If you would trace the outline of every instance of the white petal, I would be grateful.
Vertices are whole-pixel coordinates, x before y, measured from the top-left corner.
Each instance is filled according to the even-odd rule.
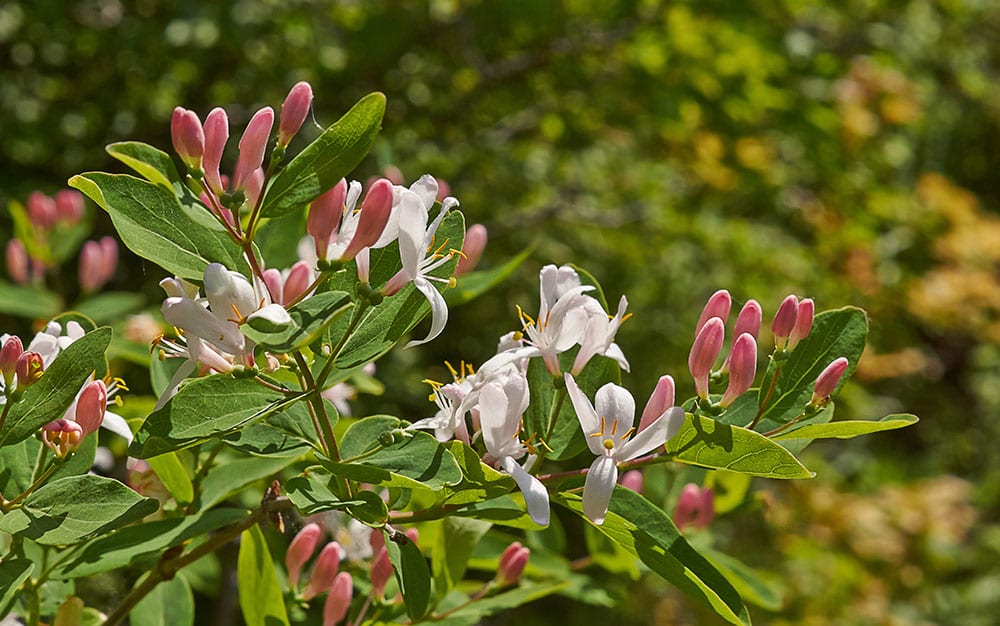
[[[576,413],[589,447],[595,455],[605,455],[605,450],[601,437],[590,436],[601,431],[601,426],[599,417],[593,406],[577,384],[571,375],[567,373],[564,377],[566,388]]]
[[[533,521],[542,526],[548,526],[550,516],[548,491],[537,478],[529,474],[510,457],[503,457],[500,461],[502,468],[510,474],[522,492],[524,497],[527,511]]]
[[[598,390],[595,397],[595,408],[598,414],[606,418],[609,429],[613,422],[617,421],[616,434],[626,433],[633,425],[635,411],[635,402],[631,394],[624,388],[612,383],[607,383]]]
[[[412,279],[418,275],[420,265],[426,254],[425,238],[428,215],[426,208],[422,205],[419,198],[413,192],[405,191],[401,195],[399,209],[399,250],[402,267]]]
[[[409,190],[419,197],[424,207],[430,209],[436,200],[439,188],[436,178],[429,174],[424,174],[410,186]]]
[[[105,414],[101,426],[106,429],[125,438],[130,444],[133,439],[133,434],[125,419],[119,415],[110,411],[105,411]]]
[[[623,370],[630,373],[630,366],[628,361],[620,347],[616,343],[612,343],[605,352],[604,355],[616,361]]]
[[[583,495],[583,509],[586,516],[597,525],[603,524],[618,476],[616,461],[610,456],[599,456],[591,465],[586,477]]]
[[[271,325],[276,326],[283,326],[289,324],[292,320],[288,312],[282,305],[276,304],[269,304],[254,312],[247,317],[248,321],[253,320],[260,320],[265,321]]]
[[[477,381],[484,381],[495,375],[503,368],[512,364],[516,364],[520,361],[533,357],[541,356],[539,349],[533,346],[524,346],[500,352],[492,357],[482,364],[477,373]]]
[[[154,411],[161,409],[176,393],[178,387],[182,381],[196,369],[197,362],[193,359],[189,359],[182,364],[171,378],[156,404],[154,407]]]
[[[407,348],[422,344],[430,341],[436,338],[444,329],[446,325],[448,317],[448,310],[446,301],[439,291],[428,280],[423,277],[418,276],[414,281],[414,285],[428,300],[431,306],[431,328],[428,334],[424,339],[411,341],[406,345]]]
[[[480,393],[479,402],[480,416],[483,440],[487,450],[491,455],[497,458],[504,456],[503,449],[505,443],[510,439],[509,428],[507,422],[508,399],[502,388],[498,384],[492,383],[483,387]]]
[[[616,451],[615,457],[620,461],[627,461],[642,455],[663,444],[679,432],[685,421],[685,415],[683,409],[679,407],[672,407],[666,411],[657,419],[627,442],[621,445]]]

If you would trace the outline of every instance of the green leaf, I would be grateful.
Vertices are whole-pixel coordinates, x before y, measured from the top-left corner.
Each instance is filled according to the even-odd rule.
[[[179,185],[180,181],[176,167],[168,154],[154,147],[141,142],[127,141],[112,143],[105,148],[108,154],[129,167],[152,183],[164,186],[169,189],[173,189],[175,183]]]
[[[733,624],[750,624],[750,617],[738,593],[720,572],[687,542],[664,511],[633,491],[616,486],[605,522],[601,525],[595,525],[596,529],[642,560],[648,567],[689,596],[711,608],[726,621]],[[552,494],[552,500],[584,518],[581,495],[575,493],[557,492]]]
[[[381,435],[403,427],[401,420],[393,416],[385,415],[376,415],[361,419],[349,425],[341,438],[340,445],[340,451],[342,459],[351,459],[379,446],[378,440]]]
[[[0,448],[0,492],[12,498],[23,492],[32,484],[34,475],[43,469],[35,466],[40,457],[43,464],[49,459],[47,449],[39,458],[39,452],[44,446],[38,438],[30,437],[14,445]],[[60,464],[48,480],[52,481],[61,478],[89,473],[93,466],[99,437],[93,436],[85,438],[79,448]]]
[[[450,516],[442,521],[431,550],[432,568],[436,594],[441,598],[464,578],[470,556],[481,538],[485,535],[492,525],[486,521]]]
[[[19,588],[30,575],[34,565],[31,560],[14,558],[9,560],[5,558],[0,564],[0,615],[6,615],[12,602],[16,599]]]
[[[107,292],[101,293],[75,304],[73,308],[77,311],[89,317],[99,323],[111,323],[119,321],[124,317],[142,308],[145,303],[145,298],[141,293],[123,292]]]
[[[186,383],[165,406],[151,414],[140,427],[130,448],[130,454],[138,458],[147,458],[185,448],[224,434],[284,409],[299,399],[300,395],[289,395],[270,389],[251,379],[239,379],[223,373],[192,380]]]
[[[367,154],[374,142],[380,128],[386,102],[385,95],[377,92],[366,96],[357,103],[339,120],[327,129],[314,141],[288,163],[267,188],[261,209],[261,217],[281,216],[312,201],[336,185],[339,180],[349,174]]]
[[[427,612],[430,598],[431,578],[427,563],[417,545],[401,533],[397,533],[395,542],[386,535],[385,544],[402,595],[408,616],[415,621],[419,619]]]
[[[524,529],[536,530],[542,527],[531,519],[526,510],[526,506],[520,492],[509,495],[505,495],[465,506],[454,513],[458,516],[473,518],[506,526]]]
[[[201,494],[199,500],[200,509],[206,509],[222,501],[253,483],[263,479],[271,477],[292,463],[296,459],[285,457],[257,457],[243,459],[229,460],[212,468],[201,483]]]
[[[814,475],[792,454],[777,443],[756,432],[726,424],[701,416],[697,418],[687,413],[684,425],[678,434],[667,442],[666,450],[675,460],[713,469],[723,469],[755,476],[786,479],[801,478],[810,478]]]
[[[449,306],[459,306],[475,299],[497,286],[509,277],[532,253],[534,247],[528,247],[499,267],[478,271],[473,271],[457,277],[457,287],[444,293]]]
[[[705,555],[733,585],[743,599],[748,602],[770,611],[777,611],[781,609],[783,600],[784,584],[778,576],[772,573],[755,570],[729,555],[710,549],[705,551]]]
[[[57,578],[73,578],[90,576],[95,574],[145,562],[153,562],[166,550],[195,538],[204,536],[217,529],[234,523],[245,518],[247,514],[245,510],[233,508],[211,509],[188,517],[158,520],[124,528],[106,536],[95,539],[82,546],[71,558],[56,569],[53,576]]]
[[[186,505],[192,502],[194,498],[194,490],[192,482],[187,470],[181,462],[176,453],[169,453],[149,458],[148,463],[168,491],[180,505]]]
[[[84,335],[61,352],[36,383],[25,389],[23,396],[11,408],[0,434],[0,446],[10,445],[28,437],[49,421],[61,418],[80,390],[94,372],[103,368],[105,364],[104,352],[109,344],[112,333],[111,328],[103,327]]]
[[[281,587],[275,571],[273,561],[263,534],[258,526],[254,526],[242,533],[237,563],[237,578],[240,606],[247,626],[288,626],[288,620]]]
[[[285,493],[302,515],[309,515],[332,510],[342,510],[352,505],[363,506],[367,503],[361,499],[349,500],[342,500],[331,487],[335,478],[326,472],[314,467],[307,470],[303,475],[294,477],[283,484]]]
[[[0,281],[0,313],[21,317],[36,319],[50,319],[62,310],[62,302],[58,295],[41,288],[32,288],[13,285],[4,281]]]
[[[87,195],[108,212],[117,231],[125,245],[137,255],[158,265],[168,272],[189,280],[200,282],[203,278],[205,267],[212,262],[217,262],[248,276],[249,270],[241,250],[224,228],[204,207],[184,196],[189,205],[183,206],[173,190],[127,175],[111,175],[96,171],[71,177],[69,184]]]
[[[287,310],[292,321],[278,328],[268,328],[261,319],[251,319],[241,328],[244,334],[263,348],[279,353],[287,353],[301,348],[318,339],[332,322],[345,311],[351,308],[351,300],[348,294],[338,291],[331,291],[313,295]]]
[[[43,545],[70,545],[100,534],[106,533],[138,520],[156,511],[159,506],[155,500],[143,497],[119,481],[94,475],[83,475],[64,478],[48,483],[27,497],[22,507],[8,513],[0,521],[0,530],[11,533],[18,533]]]
[[[451,505],[479,502],[509,493],[515,486],[513,479],[508,475],[493,468],[483,463],[478,453],[463,442],[456,440],[443,443],[458,463],[463,475],[463,480],[457,485],[444,488],[444,501]]]
[[[835,421],[823,424],[811,424],[772,435],[772,439],[780,440],[832,438],[847,439],[871,433],[897,429],[912,425],[919,421],[916,416],[908,414],[893,414],[874,421],[856,420]]]
[[[553,583],[540,583],[522,582],[517,588],[477,600],[441,619],[435,619],[433,623],[439,626],[473,626],[477,624],[488,623],[482,618],[501,612],[519,608],[524,605],[552,594],[565,592],[572,581],[563,580]]]
[[[169,580],[160,583],[135,606],[129,613],[130,626],[185,626],[194,624],[195,609],[192,591],[183,577],[177,576]]]

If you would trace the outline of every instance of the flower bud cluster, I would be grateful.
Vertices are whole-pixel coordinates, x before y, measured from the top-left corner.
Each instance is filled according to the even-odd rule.
[[[117,268],[119,252],[116,240],[112,237],[107,236],[95,241],[86,241],[81,250],[79,265],[79,280],[81,288],[85,293],[92,293],[99,290],[114,277]]]
[[[27,200],[25,209],[30,227],[29,232],[21,234],[22,239],[12,238],[6,243],[5,258],[8,274],[14,282],[20,284],[37,283],[42,281],[46,271],[52,264],[52,255],[50,240],[59,229],[77,224],[82,218],[85,208],[83,195],[76,190],[66,189],[58,192],[52,197],[38,191],[32,192]]]
[[[725,325],[730,313],[732,301],[728,290],[719,290],[711,296],[704,307],[696,327],[695,340],[690,351],[688,364],[694,381],[698,397],[707,403],[709,396],[709,386],[715,364],[723,347],[725,335]],[[717,406],[724,408],[728,407],[752,386],[756,375],[757,355],[757,342],[762,316],[760,305],[754,300],[749,300],[738,314],[734,329],[735,339],[720,371],[729,375],[727,388]]]
[[[328,593],[323,610],[323,626],[333,626],[346,616],[353,593],[353,580],[350,573],[339,571],[343,552],[338,542],[332,541],[327,543],[321,550],[310,572],[308,581],[302,593],[302,600],[309,601],[324,593]],[[286,552],[285,562],[290,587],[297,589],[303,568],[312,557],[323,533],[321,526],[316,523],[309,523],[300,530],[293,539]]]
[[[674,514],[674,522],[678,529],[683,530],[689,526],[699,530],[703,530],[708,528],[715,515],[713,490],[706,488],[702,488],[692,483],[688,483],[683,487],[677,502]]]

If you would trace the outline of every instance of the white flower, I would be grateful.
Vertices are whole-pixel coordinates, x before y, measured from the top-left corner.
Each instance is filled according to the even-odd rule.
[[[617,312],[614,317],[609,317],[597,300],[588,297],[585,307],[589,315],[585,332],[580,344],[580,349],[574,361],[571,371],[573,375],[579,374],[593,356],[598,355],[606,356],[615,360],[624,371],[630,371],[630,366],[623,352],[618,345],[614,343],[615,336],[621,325],[630,315],[625,313],[627,306],[627,298],[623,295],[620,300]]]
[[[429,380],[424,381],[434,387],[430,398],[437,405],[438,409],[434,416],[419,420],[411,425],[409,429],[434,429],[436,438],[443,442],[457,436],[460,440],[468,444],[470,440],[465,417],[478,400],[477,376],[472,369],[463,362],[460,366],[461,370],[457,371],[447,363],[453,376],[453,383],[444,384]]]
[[[583,497],[583,509],[586,516],[597,525],[603,523],[618,476],[617,464],[640,456],[663,444],[679,431],[684,422],[684,411],[679,407],[668,408],[644,429],[636,434],[633,425],[636,402],[627,390],[612,383],[606,384],[597,391],[595,405],[591,403],[580,389],[571,375],[567,373],[565,379],[567,390],[591,450],[597,457],[590,467],[585,482]]]

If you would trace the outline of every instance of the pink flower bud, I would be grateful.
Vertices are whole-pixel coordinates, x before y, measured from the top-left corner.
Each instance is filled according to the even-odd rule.
[[[308,114],[313,98],[312,88],[308,82],[302,81],[292,87],[282,105],[280,113],[279,132],[278,144],[283,147],[287,146],[300,129]]]
[[[42,439],[45,445],[51,449],[57,458],[63,458],[78,448],[85,435],[81,426],[72,420],[63,418],[47,423],[42,430]]]
[[[731,309],[731,296],[727,290],[723,289],[714,293],[708,300],[702,312],[696,325],[695,334],[697,336],[708,321],[713,318],[719,318],[724,324],[727,320]]]
[[[357,229],[354,236],[347,248],[341,256],[340,261],[348,261],[355,258],[361,249],[369,247],[378,241],[384,231],[390,215],[393,203],[393,191],[392,184],[385,178],[376,181],[370,188],[362,203]]]
[[[710,489],[702,489],[690,482],[684,486],[678,500],[674,514],[674,522],[678,529],[682,530],[691,525],[698,529],[704,529],[708,527],[714,517],[714,495]]]
[[[77,223],[83,217],[85,206],[84,197],[80,192],[70,189],[65,189],[56,193],[55,200],[58,216],[60,220],[73,224]]]
[[[88,241],[82,246],[79,263],[79,280],[82,290],[88,293],[93,292],[99,289],[101,285],[103,257],[103,252],[100,244],[96,241]]]
[[[341,221],[345,208],[345,204],[348,188],[347,181],[342,178],[334,187],[314,200],[310,205],[307,223],[307,231],[314,239],[318,258],[325,260],[328,247]]]
[[[55,200],[41,192],[35,191],[30,194],[27,203],[27,208],[29,219],[34,227],[44,230],[51,229],[55,224],[58,217],[58,213]]]
[[[798,304],[798,298],[794,295],[789,295],[783,301],[779,307],[772,321],[771,329],[774,336],[776,346],[779,350],[784,349],[788,338],[796,324]]]
[[[204,126],[205,146],[202,165],[205,175],[205,180],[209,188],[217,195],[223,193],[224,187],[220,174],[220,166],[224,151],[229,135],[229,124],[227,114],[223,108],[214,108],[206,118]]]
[[[285,304],[289,303],[295,300],[305,293],[314,280],[313,271],[309,264],[304,261],[299,261],[292,266],[285,281],[283,289],[283,295],[285,299]]]
[[[619,480],[619,484],[637,493],[642,493],[644,481],[642,472],[639,470],[629,470],[624,472]]]
[[[42,376],[44,367],[43,359],[39,353],[32,351],[21,353],[16,362],[15,367],[18,388],[23,389],[35,383]]]
[[[530,556],[530,549],[521,545],[519,542],[512,542],[502,554],[499,560],[497,570],[496,579],[501,586],[507,586],[515,584],[520,580],[527,562]]]
[[[438,192],[436,198],[437,202],[443,202],[445,198],[449,197],[451,194],[450,184],[446,180],[439,178],[435,178],[438,186]]]
[[[729,358],[730,369],[729,374],[729,380],[726,392],[720,402],[720,406],[727,407],[752,386],[756,372],[757,346],[754,337],[749,333],[743,333],[737,339],[732,346]]]
[[[262,277],[265,284],[271,297],[271,301],[277,303],[282,304],[286,303],[283,297],[283,286],[284,282],[280,271],[274,268],[270,268],[263,271]]]
[[[473,270],[477,265],[480,260],[487,243],[488,236],[486,227],[480,224],[474,224],[468,228],[462,246],[462,255],[459,260],[454,273],[457,276],[464,274]]]
[[[0,370],[4,379],[5,387],[9,389],[16,372],[16,365],[19,358],[23,352],[23,345],[18,336],[9,336],[0,349]]]
[[[703,399],[708,397],[708,388],[709,378],[713,365],[721,350],[724,339],[724,324],[722,319],[718,317],[712,317],[705,324],[696,337],[689,356],[689,368],[695,382],[697,395]]]
[[[813,323],[815,308],[813,299],[804,299],[798,303],[796,319],[795,324],[789,336],[787,350],[794,349],[799,342],[808,336]]]
[[[206,139],[200,119],[193,111],[179,107],[175,107],[171,119],[171,132],[174,149],[184,163],[190,168],[200,168],[205,149]]]
[[[106,283],[112,279],[116,273],[119,255],[119,251],[117,242],[112,236],[104,236],[99,241],[102,251],[102,272],[103,282]]]
[[[390,165],[384,168],[383,175],[385,178],[389,179],[392,184],[397,185],[405,185],[405,177],[399,168],[395,166]]]
[[[107,391],[104,381],[97,379],[85,385],[77,400],[75,412],[75,420],[82,427],[84,436],[91,434],[99,429],[103,421],[107,404]]]
[[[259,167],[254,170],[246,181],[245,190],[246,200],[247,206],[253,207],[257,205],[258,200],[260,199],[263,188],[265,174],[262,168]]]
[[[741,310],[737,318],[734,330],[734,336],[738,337],[744,333],[748,333],[756,339],[758,338],[762,320],[762,310],[760,304],[755,300],[752,299],[747,301]]]
[[[311,557],[322,533],[321,527],[315,523],[310,523],[303,527],[290,543],[285,558],[285,563],[288,574],[289,585],[293,588],[297,587],[302,568]]]
[[[274,120],[274,111],[269,107],[265,107],[255,113],[249,122],[239,142],[239,153],[234,171],[232,185],[232,190],[243,190],[254,171],[262,166],[264,157]]]
[[[29,268],[30,266],[30,260],[26,249],[23,243],[17,239],[12,239],[8,241],[6,248],[6,260],[7,270],[12,280],[20,284],[27,284],[30,280]]]
[[[849,365],[848,359],[844,357],[840,357],[829,364],[820,374],[815,382],[814,391],[811,401],[814,405],[826,402],[829,397],[833,394],[841,380]]]
[[[668,409],[674,405],[675,399],[675,384],[673,378],[666,374],[659,379],[649,399],[646,404],[640,419],[638,431],[641,432],[654,421],[658,418]]]
[[[389,581],[393,574],[393,568],[386,549],[383,547],[376,555],[372,562],[371,569],[370,578],[373,596],[380,599],[384,597],[385,589]],[[371,533],[374,535],[379,533]]]
[[[322,550],[311,573],[309,581],[303,594],[304,600],[309,600],[331,588],[339,568],[340,558],[340,545],[336,542],[329,542]]]
[[[351,574],[347,572],[337,574],[324,605],[323,614],[323,626],[334,626],[345,618],[349,609],[353,591],[353,580]]]

